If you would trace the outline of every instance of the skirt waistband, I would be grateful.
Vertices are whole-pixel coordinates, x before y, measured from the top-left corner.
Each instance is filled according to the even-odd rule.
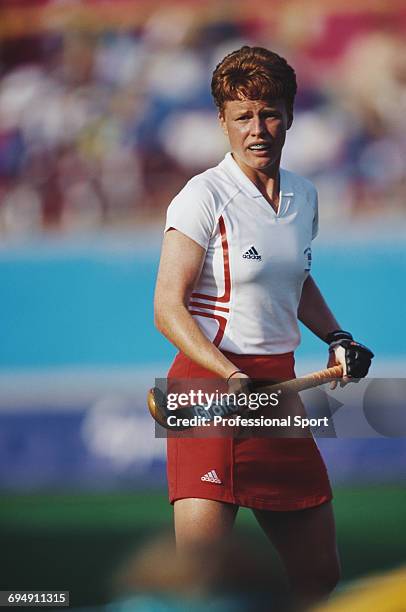
[[[234,359],[242,360],[245,359],[262,359],[267,360],[274,359],[278,361],[285,360],[290,360],[294,358],[294,351],[290,352],[281,354],[238,354],[227,351],[220,350],[223,354],[232,361]]]

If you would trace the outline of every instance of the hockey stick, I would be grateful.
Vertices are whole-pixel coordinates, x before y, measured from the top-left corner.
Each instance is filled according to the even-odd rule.
[[[192,426],[186,423],[179,425],[172,425],[168,418],[176,416],[177,422],[181,419],[187,421],[191,420],[194,417],[199,417],[207,423],[212,422],[216,416],[226,418],[242,412],[247,406],[232,404],[213,404],[208,408],[201,405],[195,405],[174,410],[168,409],[166,396],[157,386],[148,391],[147,404],[151,415],[158,424],[167,429],[174,430],[185,430]],[[261,393],[267,393],[268,395],[272,393],[296,393],[303,390],[309,389],[342,377],[343,373],[342,366],[338,365],[308,374],[302,377],[271,385],[261,388]]]

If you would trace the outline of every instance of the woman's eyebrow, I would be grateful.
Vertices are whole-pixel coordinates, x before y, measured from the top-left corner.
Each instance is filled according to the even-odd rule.
[[[258,112],[268,112],[281,113],[280,109],[273,107],[266,107],[262,109]]]

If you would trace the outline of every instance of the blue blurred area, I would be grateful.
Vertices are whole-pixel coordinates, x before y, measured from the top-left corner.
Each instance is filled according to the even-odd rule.
[[[106,414],[95,415],[98,406],[86,404],[72,410],[72,405],[56,411],[47,406],[34,410],[0,413],[0,490],[31,492],[42,490],[93,490],[97,491],[150,489],[163,487],[165,483],[165,439],[155,439],[151,420],[141,402],[132,406],[132,412],[125,415],[119,410]],[[378,438],[316,439],[326,463],[332,484],[375,484],[404,482],[404,467],[406,463],[406,445],[404,438]]]
[[[163,487],[165,480],[165,446],[163,440],[153,440],[153,428],[149,414],[140,410],[124,418],[122,413],[114,416],[114,425],[111,416],[102,415],[96,424],[91,422],[94,417],[91,405],[84,405],[72,411],[72,406],[55,411],[47,405],[35,410],[0,413],[0,489],[6,490],[35,491],[39,489],[50,489],[62,491],[66,489],[105,490]],[[116,441],[109,445],[102,438],[105,427]],[[142,446],[141,437],[147,440],[149,448]],[[126,436],[126,432],[132,433],[132,441]]]
[[[173,351],[166,341],[154,330],[152,305],[154,284],[159,254],[155,249],[142,253],[134,249],[120,254],[90,249],[86,252],[66,253],[60,249],[55,253],[49,253],[40,258],[28,250],[23,251],[19,257],[4,258],[0,262],[2,281],[1,296],[3,323],[1,332],[0,367],[14,368],[27,367],[39,368],[72,365],[136,364],[168,360]]]
[[[0,326],[0,368],[12,369],[75,366],[121,366],[169,363],[176,351],[153,327],[153,289],[158,265],[159,249],[154,239],[151,244],[134,234],[130,244],[120,249],[106,241],[83,246],[64,248],[60,243],[56,246],[24,248],[2,253],[0,260],[1,287],[0,292],[2,315]],[[376,361],[404,358],[406,349],[406,329],[403,323],[406,298],[406,244],[402,241],[328,244],[315,242],[313,274],[344,329],[350,329],[359,340],[371,346],[376,354]],[[305,330],[297,358],[325,358],[325,346]]]
[[[375,353],[375,364],[386,359],[399,358],[403,360],[406,356],[406,329],[404,325],[406,294],[406,241],[393,238],[392,241],[330,244],[323,244],[319,248],[316,241],[314,248],[314,259],[313,274],[330,306],[343,328],[351,331],[358,340],[371,347]],[[297,355],[305,357],[310,354],[325,355],[325,346],[306,330],[303,334],[303,341]]]

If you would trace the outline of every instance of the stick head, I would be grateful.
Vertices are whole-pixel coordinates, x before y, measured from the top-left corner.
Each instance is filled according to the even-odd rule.
[[[168,427],[167,420],[168,412],[167,414],[166,400],[166,396],[158,387],[154,387],[149,390],[147,398],[147,403],[149,411],[154,420],[163,427],[166,428]]]
[[[167,409],[167,399],[165,394],[157,386],[149,390],[147,397],[147,403],[150,414],[156,422],[164,428],[173,431],[182,431],[189,428],[189,426],[177,425],[179,426],[169,426],[168,421],[168,417],[174,414],[174,413]],[[188,408],[183,409],[178,409],[179,416],[185,416],[189,418],[194,415],[190,414]],[[187,414],[183,414],[185,410]]]

